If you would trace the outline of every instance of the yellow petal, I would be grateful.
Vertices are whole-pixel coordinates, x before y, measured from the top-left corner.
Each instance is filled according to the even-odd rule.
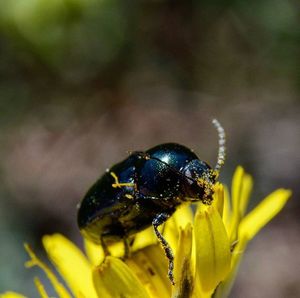
[[[102,263],[104,259],[104,252],[101,246],[101,245],[91,242],[90,240],[84,239],[84,246],[87,256],[89,260],[93,266],[96,266]]]
[[[205,292],[213,291],[218,284],[226,277],[230,269],[231,256],[229,240],[219,212],[212,206],[208,207],[201,205],[198,208],[195,219],[195,230],[196,252],[196,273],[199,277],[202,288]]]
[[[235,171],[233,176],[232,183],[231,194],[232,192],[232,213],[230,223],[229,231],[229,235],[231,242],[233,242],[237,240],[237,230],[241,217],[240,207],[240,203],[242,188],[243,183],[244,169],[240,166],[238,166]]]
[[[282,189],[278,189],[265,198],[262,202],[241,221],[239,229],[239,239],[232,256],[232,269],[230,273],[227,277],[226,281],[219,286],[215,294],[215,298],[223,297],[227,297],[229,294],[236,276],[240,262],[241,262],[243,254],[249,240],[250,240],[258,233],[260,229],[272,219],[283,207],[292,193],[288,190]]]
[[[226,230],[229,236],[230,223],[230,219],[232,214],[231,207],[230,197],[229,192],[227,186],[224,186],[224,202],[223,211],[223,215],[222,219],[225,226]]]
[[[55,234],[51,236],[44,236],[42,240],[45,249],[50,259],[66,282],[72,291],[74,296],[78,296],[83,295],[86,297],[97,297],[96,293],[93,287],[91,266],[87,259],[79,249],[69,240],[63,236],[59,234]]]
[[[239,232],[240,237],[244,237],[249,240],[253,238],[261,228],[267,224],[275,215],[277,215],[284,206],[291,195],[291,191],[284,189],[278,189],[269,195],[253,210],[247,215],[244,218],[240,223]]]
[[[125,252],[125,250],[124,243],[121,241],[114,243],[111,245],[109,247],[110,254],[115,257],[119,257],[119,258],[124,256]]]
[[[7,291],[9,292],[6,292],[2,294],[0,294],[0,298],[25,298],[27,297],[23,295],[15,292]]]
[[[238,166],[235,171],[233,176],[232,183],[232,189],[231,187],[232,193],[232,197],[233,209],[239,209],[239,204],[240,196],[242,185],[243,180],[244,170],[241,166]]]
[[[94,269],[93,274],[93,279],[96,291],[97,291],[98,297],[105,298],[123,297],[126,298],[145,298],[149,297],[143,286],[138,279],[132,272],[128,266],[118,258],[110,257],[106,257],[103,263],[99,266]]]
[[[172,249],[174,254],[176,254],[176,250],[178,243],[179,234],[180,228],[184,228],[187,224],[192,224],[193,222],[193,213],[191,209],[190,205],[184,205],[179,207],[177,211],[172,215],[170,219],[168,219],[163,230],[163,234]]]
[[[31,259],[24,264],[28,268],[35,266],[37,266],[43,270],[50,281],[58,296],[58,297],[63,298],[70,298],[70,296],[68,292],[62,284],[60,283],[55,275],[48,266],[39,259],[36,256],[29,246],[28,244],[24,244],[24,247]]]
[[[230,223],[229,232],[231,243],[238,240],[238,227],[242,218],[244,215],[248,206],[248,203],[251,192],[252,191],[253,183],[252,177],[244,171],[244,169],[240,166],[238,166],[234,174],[232,185],[232,215]]]
[[[157,242],[157,238],[156,237],[152,226],[150,226],[150,227],[141,232],[137,233],[134,239],[134,242],[132,247],[132,251],[136,251],[141,249],[145,247],[156,243]]]
[[[222,184],[221,183],[217,183],[214,187],[213,203],[212,203],[216,208],[219,212],[221,216],[222,217],[223,217],[224,201],[224,188]]]
[[[35,277],[34,280],[35,285],[41,297],[42,298],[47,298],[49,297],[43,285],[39,279],[40,278]]]
[[[171,294],[171,284],[167,276],[168,267],[168,263],[160,244],[156,244],[147,247],[134,253],[131,258],[126,260],[126,262],[132,271],[137,277],[144,286],[150,297],[156,298],[157,297],[164,298],[169,298]]]
[[[133,244],[131,248],[131,252],[133,252],[143,248],[150,245],[157,243],[157,239],[153,230],[152,225],[144,231],[138,233],[134,236],[134,240]],[[89,260],[93,266],[97,266],[103,262],[105,255],[101,245],[94,243],[87,239],[84,239],[84,244],[85,250]],[[109,250],[111,255],[117,257],[124,257],[124,244],[120,241],[110,245]]]
[[[245,238],[239,238],[239,240],[232,254],[231,263],[231,270],[224,281],[220,283],[213,295],[214,298],[219,298],[230,297],[230,293],[236,276],[238,271],[239,266],[242,259],[245,247],[247,242]]]
[[[172,298],[179,297],[191,297],[193,292],[194,284],[194,268],[192,262],[192,254],[193,236],[192,225],[188,224],[185,228],[180,230],[178,247],[176,256],[175,257],[174,275],[175,277],[175,285],[172,289]]]
[[[101,245],[99,244],[94,243],[87,239],[84,239],[84,245],[87,256],[90,262],[93,266],[97,266],[101,264],[103,261],[105,257],[104,251]],[[115,257],[123,257],[125,252],[124,249],[124,243],[121,241],[110,244],[108,247],[110,255],[114,256]]]
[[[241,217],[244,216],[245,213],[247,209],[249,200],[253,187],[253,180],[251,176],[249,174],[245,173],[244,172],[243,178],[240,196],[240,202],[239,206]]]
[[[193,213],[191,208],[190,205],[186,204],[188,205],[183,205],[178,208],[176,212],[172,215],[172,217],[178,229],[179,228],[181,227],[184,228],[189,224],[193,223]],[[177,233],[179,232],[177,229]]]

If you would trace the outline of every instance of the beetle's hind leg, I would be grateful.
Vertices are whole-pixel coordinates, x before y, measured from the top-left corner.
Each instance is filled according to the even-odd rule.
[[[103,235],[101,235],[100,238],[101,245],[104,252],[105,257],[106,256],[109,256],[110,254],[110,252],[109,252],[107,244],[105,243]]]
[[[124,249],[124,258],[126,259],[131,257],[132,252],[132,248],[135,238],[135,236],[129,238],[128,237],[124,238],[123,237]]]
[[[131,257],[131,246],[130,244],[131,240],[127,238],[125,238],[123,239],[124,247],[124,258],[126,259]]]
[[[171,247],[161,233],[159,232],[158,227],[166,221],[170,216],[169,214],[165,213],[160,213],[162,214],[159,214],[153,219],[152,223],[154,230],[154,231],[158,239],[164,250],[165,254],[169,261],[168,276],[173,286],[175,284],[174,279],[173,271],[174,269],[174,256]]]

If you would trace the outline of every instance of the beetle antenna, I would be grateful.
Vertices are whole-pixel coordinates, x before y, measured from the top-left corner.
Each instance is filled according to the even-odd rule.
[[[223,128],[217,119],[213,119],[212,122],[216,129],[217,129],[218,135],[219,140],[218,141],[219,145],[217,162],[215,168],[215,170],[218,174],[220,170],[225,161],[226,151],[225,142],[226,144],[226,137],[225,132]]]

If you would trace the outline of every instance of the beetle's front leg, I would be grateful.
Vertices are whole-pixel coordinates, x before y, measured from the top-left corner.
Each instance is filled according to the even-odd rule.
[[[165,254],[169,261],[168,274],[168,276],[170,280],[173,285],[175,284],[174,279],[173,271],[174,267],[174,256],[171,247],[161,233],[159,232],[158,227],[166,221],[170,216],[170,214],[166,213],[160,213],[153,219],[152,223],[154,230],[155,233],[158,239],[164,250]]]

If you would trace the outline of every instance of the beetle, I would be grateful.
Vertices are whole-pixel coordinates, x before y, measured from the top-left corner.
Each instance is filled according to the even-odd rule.
[[[211,204],[214,185],[219,174],[220,169],[225,160],[225,135],[224,130],[218,121],[214,118],[213,123],[218,131],[219,141],[218,162],[213,170],[206,162],[199,159],[193,151],[185,146],[174,143],[161,144],[146,151],[134,151],[124,160],[116,164],[106,171],[88,191],[79,205],[78,216],[78,226],[83,236],[95,243],[100,243],[106,255],[110,254],[107,246],[113,242],[123,240],[125,248],[125,257],[129,257],[130,249],[129,237],[145,229],[152,225],[155,233],[164,250],[165,254],[169,261],[168,276],[174,286],[173,268],[175,263],[171,247],[158,229],[176,210],[182,203],[200,201],[205,204]]]

